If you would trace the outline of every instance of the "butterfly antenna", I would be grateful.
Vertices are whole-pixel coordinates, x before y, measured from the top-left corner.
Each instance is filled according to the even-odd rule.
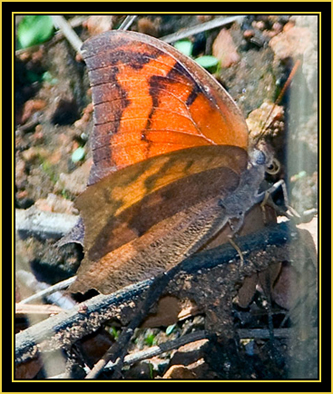
[[[268,123],[271,116],[273,112],[276,107],[280,102],[285,92],[289,86],[299,67],[301,63],[302,62],[298,59],[292,69],[289,76],[277,98],[274,103],[265,121],[261,131],[255,139],[259,141],[262,137],[267,129],[268,129],[272,122]]]

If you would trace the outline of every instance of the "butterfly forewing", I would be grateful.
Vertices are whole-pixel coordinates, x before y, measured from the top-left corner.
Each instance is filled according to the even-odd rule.
[[[160,154],[196,146],[220,144],[238,146],[246,149],[248,133],[246,125],[236,105],[226,92],[208,73],[192,60],[183,55],[170,46],[154,38],[142,34],[124,31],[111,31],[89,40],[83,45],[83,55],[89,71],[95,110],[94,114],[93,155],[94,163],[89,182],[92,183],[115,170]]]

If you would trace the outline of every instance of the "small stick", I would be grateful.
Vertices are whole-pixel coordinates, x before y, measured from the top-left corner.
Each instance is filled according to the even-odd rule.
[[[66,38],[72,46],[77,53],[81,54],[81,50],[82,42],[71,26],[62,15],[52,15],[51,17],[55,26],[60,29]]]
[[[21,300],[17,305],[28,304],[31,302],[38,300],[43,297],[50,295],[60,290],[64,290],[65,289],[75,281],[76,277],[77,276],[73,276],[73,277],[57,283],[30,296],[25,299]]]
[[[124,365],[131,365],[142,360],[151,358],[174,349],[176,349],[188,343],[195,342],[204,339],[208,338],[207,332],[204,330],[200,330],[183,336],[176,339],[165,342],[155,346],[153,346],[148,349],[136,352],[132,354],[127,355],[124,359]],[[109,362],[106,367],[107,370],[115,368],[116,363]]]
[[[181,271],[181,263],[170,270],[157,277],[149,288],[146,297],[141,307],[139,308],[137,313],[132,320],[129,325],[120,336],[117,342],[113,344],[99,361],[95,365],[91,371],[87,374],[86,379],[94,379],[99,375],[110,360],[116,363],[113,379],[115,379],[121,376],[121,370],[130,340],[135,330],[141,323],[155,302],[159,299],[168,283],[175,277],[175,275]]]
[[[111,295],[99,295],[76,306],[72,310],[60,313],[30,327],[16,335],[15,342],[15,355],[16,363],[21,363],[31,359],[32,355],[42,352],[47,352],[69,347],[79,339],[95,331],[113,317],[121,313],[122,318],[129,319],[133,316],[133,307],[123,308],[138,301],[142,302],[149,287],[154,282],[150,279],[125,288]],[[291,241],[290,234],[294,234],[292,239],[296,239],[298,232],[290,225],[285,222],[277,225],[268,227],[259,233],[241,237],[236,241],[243,252],[251,251],[253,259],[257,252],[262,260],[256,262],[253,272],[265,268],[270,264],[288,258],[289,254],[288,245]],[[235,249],[229,244],[225,244],[217,248],[196,254],[181,263],[182,271],[195,275],[198,270],[209,269],[228,263],[237,257]],[[264,247],[266,254],[260,253]],[[252,261],[249,256],[248,262]]]
[[[135,328],[139,326],[151,307],[160,297],[166,286],[175,276],[178,273],[182,270],[182,264],[178,264],[173,268],[171,270],[156,278],[149,289],[147,293],[146,299],[129,325],[121,335],[117,342],[111,346],[101,359],[97,362],[91,371],[87,374],[86,379],[94,379],[99,375],[110,360],[114,362],[118,361],[113,374],[113,379],[118,379],[121,375],[121,371],[129,342],[133,334]],[[242,262],[243,260],[243,255],[237,245],[236,250],[240,252],[239,256]],[[239,266],[242,267],[243,263]]]
[[[260,140],[262,136],[269,126],[268,122],[276,106],[278,105],[282,98],[285,92],[289,86],[299,67],[301,63],[302,62],[298,59],[292,69],[289,76],[280,93],[278,97],[275,101],[265,121],[261,131],[255,139]]]
[[[46,315],[55,314],[59,313],[63,311],[63,309],[55,305],[45,305],[27,304],[23,305],[18,303],[15,306],[15,315],[24,315],[35,314],[42,315],[42,314]]]
[[[277,106],[281,100],[286,90],[289,86],[299,67],[301,63],[302,62],[298,59],[292,69],[289,76],[282,89],[275,103]]]
[[[153,346],[148,349],[140,351],[127,355],[124,360],[124,365],[128,366],[141,361],[160,355],[164,353],[178,348],[188,343],[199,341],[204,339],[208,339],[209,336],[205,330],[199,330],[170,341],[164,342],[158,345]],[[269,329],[257,328],[254,329],[237,329],[237,336],[241,339],[269,339],[270,337]],[[274,328],[274,338],[290,338],[294,333],[294,328]],[[115,367],[116,363],[109,362],[105,367],[105,371],[107,372]],[[59,374],[59,375],[50,377],[47,379],[62,379],[68,377],[64,374]],[[315,335],[318,329],[314,328],[310,331]]]
[[[132,24],[137,17],[137,15],[128,15],[121,24],[118,29],[119,30],[128,30],[128,29]]]
[[[145,350],[140,351],[127,355],[124,360],[124,365],[131,365],[137,362],[157,356],[161,354],[180,347],[188,343],[195,342],[204,339],[208,339],[209,336],[205,330],[199,330],[201,331],[196,331],[173,340],[162,343]],[[253,329],[236,329],[237,335],[240,339],[270,339],[270,330],[262,328],[255,328]],[[290,338],[294,332],[294,328],[274,328],[274,338]],[[109,362],[105,369],[108,370],[114,368],[115,364],[110,362]],[[318,329],[314,328],[311,330],[315,335]]]
[[[237,330],[237,334],[240,339],[270,339],[271,337],[271,333],[269,329],[257,328],[253,329],[239,329]],[[274,328],[274,338],[289,338],[293,336],[295,331],[294,328]],[[315,334],[317,333],[317,329],[315,326],[314,328],[310,330]]]
[[[74,28],[80,26],[83,22],[87,20],[88,16],[76,16],[68,22],[72,28]],[[19,56],[27,52],[32,52],[37,51],[41,44],[37,44],[26,48],[19,49],[15,51],[15,56]],[[52,40],[52,44],[53,44],[63,39],[64,39],[64,35],[61,30],[60,30],[55,33],[55,35]]]
[[[194,26],[160,38],[163,41],[170,43],[186,38],[190,36],[222,26],[237,21],[241,21],[245,16],[233,16],[231,17],[222,17],[216,18],[210,21]]]

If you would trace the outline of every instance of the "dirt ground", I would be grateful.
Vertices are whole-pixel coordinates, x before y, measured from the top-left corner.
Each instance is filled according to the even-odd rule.
[[[305,218],[304,228],[309,230],[316,244],[317,240],[316,214],[318,195],[318,135],[317,36],[316,17],[283,15],[275,16],[251,15],[242,20],[189,37],[194,44],[193,57],[215,54],[221,63],[220,69],[214,70],[214,75],[236,101],[248,123],[252,135],[258,133],[297,60],[301,62],[289,88],[276,108],[266,137],[270,142],[281,165],[280,173],[269,178],[271,182],[282,179],[286,182],[290,205]],[[93,124],[90,86],[85,65],[65,38],[57,32],[48,42],[29,49],[18,50],[15,59],[15,209],[20,210],[36,209],[45,212],[79,216],[74,204],[75,198],[85,189],[92,161],[90,139]],[[160,356],[136,364],[124,372],[124,379],[260,379],[317,378],[316,356],[317,347],[316,336],[291,343],[288,338],[277,338],[273,344],[267,339],[238,339],[237,345],[203,340],[189,344]],[[82,247],[75,243],[58,249],[54,244],[59,238],[19,231],[16,237],[16,303],[41,289],[31,284],[36,282],[52,285],[75,274],[83,255]],[[209,22],[214,17],[206,16],[141,15],[133,23],[130,29],[158,37],[162,37],[201,23]],[[180,321],[166,334],[166,327],[140,328],[137,332],[133,351],[179,337],[184,334],[204,327],[204,316],[199,314]],[[249,304],[242,308],[235,303],[233,314],[235,328],[267,328],[267,301],[261,292],[257,291]],[[125,17],[121,16],[94,17],[86,15],[73,28],[82,41],[105,30],[116,29]],[[290,311],[284,301],[273,304],[273,324],[276,329],[284,321],[286,329],[291,326]],[[45,369],[39,364],[18,373],[18,378],[41,379],[46,377]],[[285,262],[285,283],[292,281],[294,273],[290,262]],[[17,331],[27,327],[29,320],[26,315],[18,315],[17,320]],[[93,364],[101,355],[93,353],[86,342],[86,357],[90,357]],[[111,334],[103,332],[103,350],[109,343]],[[311,316],[316,316],[316,301],[312,300]],[[69,22],[75,22],[79,16],[66,16]],[[230,356],[235,345],[238,359]],[[281,202],[283,194],[277,194],[277,203]],[[54,375],[63,373],[57,370]]]

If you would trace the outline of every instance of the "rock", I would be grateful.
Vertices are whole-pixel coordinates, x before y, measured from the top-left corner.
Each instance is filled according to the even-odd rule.
[[[164,373],[163,379],[183,379],[188,380],[193,379],[197,379],[197,378],[196,374],[187,367],[185,367],[181,365],[173,365],[173,366],[169,368],[165,374]]]
[[[25,102],[23,109],[22,117],[21,118],[21,122],[24,123],[28,121],[33,114],[42,109],[45,108],[46,104],[47,103],[43,100],[39,99],[34,99],[36,100],[29,100]]]
[[[290,57],[294,58],[303,54],[312,43],[312,35],[310,30],[306,28],[302,27],[296,27],[296,26],[289,29],[284,29],[282,33],[272,38],[269,44],[273,50],[275,54],[279,59],[283,60]]]
[[[219,60],[222,68],[227,68],[231,65],[238,62],[240,60],[240,56],[238,55],[236,46],[230,33],[228,29],[222,29],[216,38],[213,44],[212,51],[213,55]]]
[[[89,159],[79,167],[70,174],[61,173],[58,181],[55,186],[55,191],[66,191],[70,193],[75,196],[76,196],[83,192],[86,188],[90,170],[92,163],[92,159]]]
[[[46,199],[38,199],[35,203],[36,208],[45,211],[58,213],[73,214],[77,213],[77,211],[73,206],[73,202],[64,198],[60,196],[58,196],[52,193],[49,193]]]
[[[88,18],[83,24],[83,26],[87,28],[91,36],[99,34],[108,31],[112,29],[114,24],[114,16],[110,15],[98,16],[99,15],[94,16],[94,15]]]

